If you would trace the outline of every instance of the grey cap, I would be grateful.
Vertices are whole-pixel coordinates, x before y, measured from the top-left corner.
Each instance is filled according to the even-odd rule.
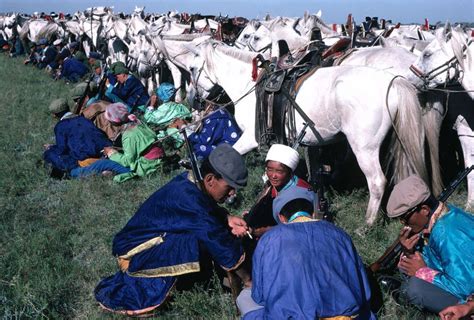
[[[210,153],[209,157],[209,161],[212,166],[224,179],[228,184],[234,188],[241,188],[246,186],[247,182],[248,173],[243,157],[233,148],[228,144],[224,143],[219,145]]]
[[[305,199],[313,203],[313,210],[315,204],[318,197],[316,193],[311,189],[302,187],[295,186],[288,189],[279,192],[277,196],[274,200],[272,204],[273,210],[273,216],[276,222],[280,224],[281,222],[278,216],[280,213],[282,208],[289,202],[296,199]]]
[[[60,98],[52,101],[49,106],[49,110],[50,112],[55,114],[60,113],[65,111],[69,111],[69,107],[66,99],[62,98]]]
[[[399,217],[403,215],[413,208],[424,202],[430,197],[431,193],[425,182],[417,175],[412,175],[396,184],[389,198],[387,205],[387,215],[391,218]]]

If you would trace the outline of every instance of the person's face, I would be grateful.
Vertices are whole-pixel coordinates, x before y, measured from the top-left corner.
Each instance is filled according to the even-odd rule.
[[[126,81],[127,77],[127,74],[118,74],[116,77],[118,82],[122,84]]]
[[[231,196],[235,195],[235,189],[228,184],[223,178],[219,179],[218,180],[214,174],[207,174],[204,179],[204,183],[207,193],[218,203],[224,203],[227,198]]]
[[[428,223],[429,221],[430,208],[426,205],[422,205],[422,206],[418,208],[412,213],[408,214],[400,218],[401,223],[412,228],[412,231],[415,233],[421,232]]]
[[[276,161],[269,160],[266,164],[266,169],[265,167],[266,174],[272,186],[278,189],[278,188],[282,187],[287,184],[290,179],[292,174],[290,169],[281,163]]]
[[[95,68],[95,73],[96,75],[100,75],[101,73],[101,69],[102,68],[99,67]]]

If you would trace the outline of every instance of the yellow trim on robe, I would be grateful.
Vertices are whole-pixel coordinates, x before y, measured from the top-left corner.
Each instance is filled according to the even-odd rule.
[[[142,270],[134,272],[127,272],[129,276],[136,277],[157,277],[178,276],[184,274],[195,272],[200,272],[200,267],[199,262],[188,262],[190,263],[179,264],[181,265],[168,266],[151,269]]]
[[[245,259],[245,252],[244,252],[237,263],[232,267],[231,268],[227,268],[223,266],[220,266],[226,271],[232,271],[238,268]]]
[[[128,252],[124,255],[119,256],[119,258],[127,260],[129,260],[135,255],[141,252],[151,248],[155,246],[164,242],[162,235],[157,237],[153,238],[139,245]]]
[[[318,318],[321,320],[349,320],[354,319],[358,317],[358,315],[353,315],[355,316],[338,316],[330,317]]]
[[[296,223],[307,222],[314,221],[318,221],[321,219],[316,219],[308,217],[302,216],[297,217],[296,219],[291,222],[288,223]]]

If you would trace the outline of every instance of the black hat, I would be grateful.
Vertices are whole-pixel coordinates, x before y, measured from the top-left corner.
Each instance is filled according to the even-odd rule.
[[[223,143],[218,146],[210,153],[209,157],[209,161],[212,166],[224,179],[228,184],[234,188],[241,188],[246,186],[247,182],[248,172],[244,161],[242,156],[233,148],[229,144]]]

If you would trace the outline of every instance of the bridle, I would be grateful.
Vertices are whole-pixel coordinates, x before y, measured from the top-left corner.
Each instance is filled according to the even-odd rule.
[[[444,63],[437,67],[425,73],[424,73],[418,68],[412,64],[409,68],[415,75],[423,81],[423,85],[424,89],[427,89],[430,82],[432,80],[444,72],[446,72],[446,79],[445,83],[447,84],[451,81],[456,81],[462,77],[463,71],[460,67],[460,63],[455,55],[453,57]],[[463,54],[472,42],[471,39],[463,48]],[[450,78],[448,70],[454,69],[455,75]]]

